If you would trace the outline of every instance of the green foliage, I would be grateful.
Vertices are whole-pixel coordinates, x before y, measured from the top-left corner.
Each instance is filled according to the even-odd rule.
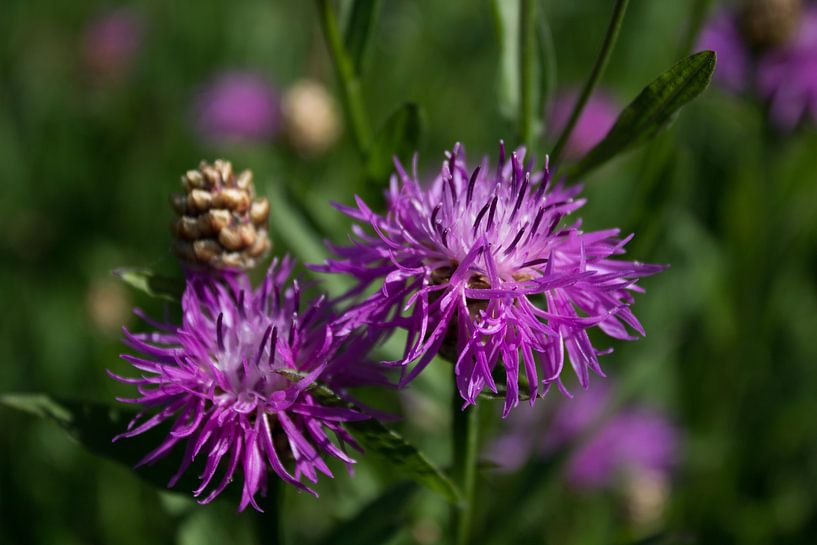
[[[621,153],[653,138],[670,125],[678,111],[686,104],[695,98],[708,87],[715,69],[716,57],[714,51],[704,51],[692,55],[678,62],[648,85],[620,115],[606,137],[592,149],[568,172],[571,179],[579,178]]]
[[[146,268],[121,268],[113,271],[113,274],[129,286],[150,296],[173,302],[180,302],[184,287],[184,280],[180,278],[174,278],[162,276]]]
[[[393,113],[386,121],[376,137],[373,145],[368,154],[367,165],[368,175],[373,184],[382,189],[386,187],[389,176],[394,170],[394,159],[398,160],[404,165],[409,165],[412,156],[419,147],[423,132],[424,118],[422,110],[416,103],[406,103]]]
[[[362,74],[366,65],[379,11],[381,6],[381,0],[354,0],[344,34],[344,45],[348,52],[356,74]]]

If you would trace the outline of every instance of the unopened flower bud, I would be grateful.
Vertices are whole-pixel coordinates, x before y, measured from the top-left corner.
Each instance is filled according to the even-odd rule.
[[[315,155],[326,151],[336,140],[340,131],[340,123],[337,107],[333,98],[321,83],[311,80],[301,80],[293,85],[287,92],[283,101],[283,107],[287,136],[294,147],[304,155]]]
[[[748,0],[743,10],[741,18],[741,29],[748,43],[760,49],[768,49],[785,43],[794,33],[798,26],[802,11],[802,0]]]
[[[183,195],[174,195],[171,201],[174,209],[179,216],[174,223],[173,230],[177,240],[173,250],[179,258],[190,265],[212,267],[218,269],[249,269],[271,249],[266,229],[270,206],[267,197],[256,199],[251,172],[246,170],[236,174],[230,161],[216,160],[212,165],[202,161],[197,170],[190,170],[182,176]]]

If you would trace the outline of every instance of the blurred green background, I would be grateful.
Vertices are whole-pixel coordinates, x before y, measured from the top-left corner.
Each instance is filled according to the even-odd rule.
[[[374,196],[381,190],[367,183],[348,131],[324,153],[302,153],[282,141],[223,145],[201,142],[193,126],[191,108],[202,84],[224,70],[247,69],[260,72],[283,91],[301,78],[318,79],[335,94],[335,80],[312,1],[256,0],[179,2],[143,1],[128,4],[144,23],[144,39],[126,73],[104,80],[87,68],[82,41],[93,18],[116,4],[82,1],[5,0],[0,18],[0,209],[0,391],[41,391],[60,396],[108,401],[122,391],[103,371],[119,367],[119,324],[141,327],[128,311],[135,304],[160,313],[162,307],[117,284],[109,271],[125,265],[177,270],[170,249],[168,193],[178,190],[179,175],[202,160],[223,157],[254,171],[259,192],[274,196],[271,231],[276,254],[289,250],[302,260],[322,260],[321,237],[342,238],[350,223],[328,206],[329,198],[348,202],[353,192]],[[634,305],[649,334],[638,343],[615,343],[616,352],[602,361],[624,399],[663,408],[683,430],[682,458],[659,526],[698,543],[809,544],[817,537],[817,135],[812,127],[784,136],[769,128],[762,102],[712,89],[684,111],[671,131],[593,173],[585,182],[589,203],[582,214],[589,229],[616,225],[638,234],[628,253],[637,260],[672,263],[670,270],[643,283],[649,292]],[[16,544],[261,543],[264,520],[251,512],[237,515],[229,503],[197,507],[184,494],[158,493],[122,466],[89,455],[52,424],[0,408],[0,543]],[[486,0],[388,0],[381,11],[362,91],[375,128],[406,100],[421,105],[427,127],[419,149],[420,171],[433,171],[454,142],[462,142],[471,158],[496,153],[498,139],[514,142],[515,128],[498,107],[499,53],[491,4]],[[480,477],[479,543],[615,544],[650,534],[624,516],[619,493],[577,494],[563,485],[555,471],[519,500],[520,476],[488,473]],[[624,106],[647,83],[685,53],[692,13],[701,2],[632,1],[602,86]],[[364,455],[355,476],[320,481],[321,500],[287,494],[288,524],[296,543],[310,542],[397,479]],[[579,86],[593,62],[612,5],[606,0],[544,1],[558,60],[558,88]],[[447,463],[448,392],[444,372],[431,372],[417,382],[415,404],[400,427],[444,467]],[[388,543],[436,543],[448,512],[444,502],[423,490],[408,504],[401,531]],[[499,432],[498,407],[485,422],[487,438]],[[542,402],[545,407],[563,402],[554,391]],[[490,517],[502,505],[500,521]]]

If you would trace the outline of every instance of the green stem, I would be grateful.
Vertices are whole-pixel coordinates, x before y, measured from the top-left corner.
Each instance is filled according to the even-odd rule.
[[[479,423],[477,406],[473,405],[464,410],[461,409],[462,399],[454,381],[452,404],[453,470],[453,476],[462,493],[463,498],[461,505],[454,507],[452,521],[453,544],[458,545],[465,545],[469,544],[473,516],[478,453]]]
[[[283,523],[284,519],[284,485],[282,481],[275,476],[270,481],[269,488],[265,499],[261,505],[265,512],[258,517],[256,524],[256,531],[259,541],[262,545],[266,544],[273,545],[283,545],[287,542],[285,530]]]
[[[519,139],[528,151],[528,154],[532,153],[535,138],[536,116],[534,75],[535,67],[535,25],[536,19],[535,14],[536,0],[520,0],[519,19],[520,39],[519,50],[520,90],[519,109]]]
[[[552,163],[558,168],[558,162],[562,152],[588,100],[601,77],[605,69],[615,45],[629,0],[616,0],[612,15],[602,45],[591,72],[583,87],[567,123],[562,132],[554,148],[550,158]]]
[[[353,64],[343,44],[335,13],[330,4],[330,0],[317,0],[318,7],[320,12],[321,26],[337,75],[340,85],[342,102],[355,143],[357,149],[362,159],[365,159],[369,149],[371,140],[371,132],[362,96],[361,86]]]

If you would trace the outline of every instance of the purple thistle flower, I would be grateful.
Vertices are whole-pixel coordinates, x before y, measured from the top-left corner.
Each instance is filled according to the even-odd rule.
[[[422,188],[415,172],[410,177],[398,163],[387,196],[387,214],[377,215],[357,196],[356,207],[335,205],[348,216],[370,225],[374,235],[355,225],[353,246],[331,248],[340,257],[313,268],[322,272],[350,274],[358,283],[347,295],[348,299],[363,294],[370,286],[378,289],[343,313],[346,332],[364,324],[387,335],[397,326],[408,331],[404,358],[392,364],[403,366],[417,362],[402,378],[402,385],[416,377],[441,349],[455,362],[456,384],[467,406],[486,388],[498,392],[495,370],[501,361],[507,387],[504,415],[519,403],[520,363],[528,383],[531,404],[555,382],[564,391],[560,378],[566,351],[583,388],[589,385],[589,370],[603,376],[597,356],[609,352],[594,349],[586,330],[595,326],[617,339],[635,339],[627,327],[642,335],[644,330],[630,309],[638,278],[658,272],[665,267],[615,260],[631,237],[619,238],[619,229],[583,232],[580,220],[565,224],[564,220],[585,202],[576,198],[582,187],[551,183],[549,170],[533,174],[520,147],[506,162],[504,144],[500,148],[499,167],[490,174],[487,158],[473,171],[468,169],[459,145],[455,145],[430,188]]]
[[[749,83],[750,53],[742,38],[736,16],[724,10],[715,14],[707,23],[702,30],[697,43],[696,50],[712,50],[716,52],[718,63],[714,76],[714,80],[728,91],[735,92],[743,91]]]
[[[584,444],[571,454],[567,463],[566,476],[572,486],[582,489],[597,489],[606,487],[612,484],[617,476],[646,471],[668,476],[677,463],[680,439],[678,429],[661,413],[647,408],[632,408],[624,411],[614,417],[608,422]]]
[[[771,51],[761,58],[758,66],[757,83],[760,93],[771,102],[770,114],[772,119],[781,129],[791,130],[807,115],[812,122],[817,122],[817,7],[812,6],[804,13],[797,33],[789,43]]]
[[[194,496],[200,497],[211,489],[199,502],[208,504],[232,481],[240,465],[244,480],[239,510],[249,505],[260,511],[254,496],[265,493],[268,473],[305,491],[318,495],[301,481],[302,476],[316,484],[318,473],[333,476],[322,455],[331,455],[351,466],[355,461],[346,454],[346,445],[361,450],[341,423],[369,418],[366,414],[348,408],[324,405],[307,389],[319,379],[337,387],[349,382],[348,369],[352,368],[352,379],[360,374],[350,362],[362,365],[364,354],[353,349],[339,354],[344,339],[339,339],[328,324],[329,313],[322,297],[299,311],[301,292],[297,282],[285,283],[294,265],[286,258],[279,267],[274,261],[259,288],[253,289],[245,273],[233,273],[217,279],[202,275],[189,275],[182,301],[183,317],[181,326],[153,322],[137,309],[135,313],[158,330],[151,333],[134,333],[124,329],[126,344],[141,355],[125,354],[121,356],[143,374],[137,378],[125,378],[109,372],[116,381],[137,385],[139,396],[119,401],[141,405],[144,409],[115,440],[136,436],[168,420],[174,420],[168,437],[136,465],[148,464],[167,454],[178,443],[186,443],[183,462],[168,484],[171,488],[199,455],[206,455],[206,463]],[[210,486],[218,467],[225,468],[220,483]],[[303,377],[296,381],[281,372],[294,372]],[[336,435],[337,444],[330,440],[327,431]]]
[[[261,141],[274,137],[280,131],[282,124],[282,116],[280,98],[275,89],[259,74],[252,72],[228,72],[218,76],[206,86],[196,101],[195,108],[196,128],[202,139],[212,143]]]
[[[590,97],[573,130],[565,148],[565,156],[569,158],[579,158],[588,152],[605,137],[616,121],[618,113],[618,107],[614,100],[602,92],[598,92]],[[551,104],[549,118],[550,123],[549,132],[553,135],[558,135],[566,125],[578,95],[577,91],[573,90],[562,93],[556,96]]]
[[[503,471],[517,470],[532,457],[546,457],[561,448],[576,446],[567,457],[566,478],[571,485],[579,489],[601,489],[613,484],[617,477],[646,471],[668,477],[678,461],[678,449],[680,445],[680,435],[678,429],[663,413],[651,408],[636,406],[626,408],[614,415],[607,417],[612,395],[609,389],[594,388],[569,399],[564,399],[549,419],[546,413],[527,408],[509,417],[509,427],[486,448],[488,457],[498,463]]]
[[[92,19],[85,31],[83,39],[83,57],[86,65],[99,79],[114,80],[124,76],[130,69],[143,43],[145,24],[141,15],[129,8],[121,8],[105,12]]]

